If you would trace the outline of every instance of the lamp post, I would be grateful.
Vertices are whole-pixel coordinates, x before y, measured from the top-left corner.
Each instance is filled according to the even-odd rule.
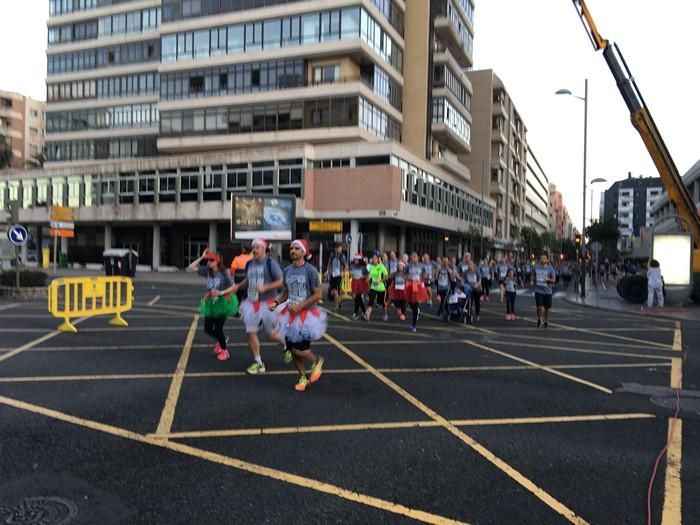
[[[583,189],[582,224],[581,247],[582,262],[585,255],[585,243],[586,205],[587,151],[587,124],[588,102],[588,80],[586,77],[584,87],[584,96],[582,97],[575,95],[568,89],[558,89],[555,94],[560,95],[570,95],[584,102],[584,128],[583,151]],[[585,270],[581,272],[581,297],[585,299]]]
[[[593,184],[605,182],[607,182],[608,181],[604,178],[598,177],[590,181],[589,185],[591,188],[590,207],[591,205],[590,214],[590,218],[591,226],[593,223]]]

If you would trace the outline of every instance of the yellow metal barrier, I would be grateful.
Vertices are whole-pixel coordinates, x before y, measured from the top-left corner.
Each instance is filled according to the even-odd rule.
[[[122,313],[131,310],[133,302],[133,284],[131,278],[120,276],[108,276],[104,277],[83,277],[54,279],[50,284],[48,292],[48,310],[55,317],[64,319],[63,323],[58,327],[58,331],[77,333],[77,329],[71,322],[71,318],[89,316],[115,314],[108,324],[119,326],[128,326],[127,322],[121,317]]]
[[[351,282],[352,282],[350,273],[347,271],[343,273],[343,277],[341,283],[341,299],[346,300],[353,298],[351,293],[352,289]]]
[[[318,273],[319,284],[322,288],[323,279],[323,276],[321,272],[320,271],[316,273]],[[322,299],[317,303],[322,304],[323,304],[323,299]]]

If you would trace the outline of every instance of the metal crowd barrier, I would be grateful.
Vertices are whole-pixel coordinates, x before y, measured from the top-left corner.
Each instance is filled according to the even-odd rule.
[[[122,318],[121,313],[131,310],[133,302],[133,284],[131,278],[122,276],[107,276],[105,277],[87,277],[61,278],[53,280],[50,284],[48,292],[48,310],[54,317],[61,318],[65,321],[58,327],[58,331],[77,333],[77,329],[71,322],[71,318],[115,314],[108,324],[119,326],[128,326],[127,322]]]

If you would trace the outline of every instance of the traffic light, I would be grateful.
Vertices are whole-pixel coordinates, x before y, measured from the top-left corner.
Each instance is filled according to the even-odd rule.
[[[578,232],[575,236],[575,245],[578,247],[580,247],[581,243],[581,234],[578,234]]]

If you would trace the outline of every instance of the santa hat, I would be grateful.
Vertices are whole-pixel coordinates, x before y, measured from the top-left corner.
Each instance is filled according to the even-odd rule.
[[[309,248],[308,243],[309,242],[304,239],[297,239],[293,241],[292,240],[291,246],[295,246],[301,250],[305,258],[309,259],[311,255]]]
[[[259,246],[265,249],[267,249],[268,243],[269,242],[262,238],[255,238],[251,243],[251,247]]]
[[[362,260],[364,257],[362,253],[356,253],[353,258],[355,260]]]
[[[207,260],[209,261],[213,261],[217,263],[219,263],[221,260],[220,256],[218,254],[211,252],[207,252],[206,257]]]

